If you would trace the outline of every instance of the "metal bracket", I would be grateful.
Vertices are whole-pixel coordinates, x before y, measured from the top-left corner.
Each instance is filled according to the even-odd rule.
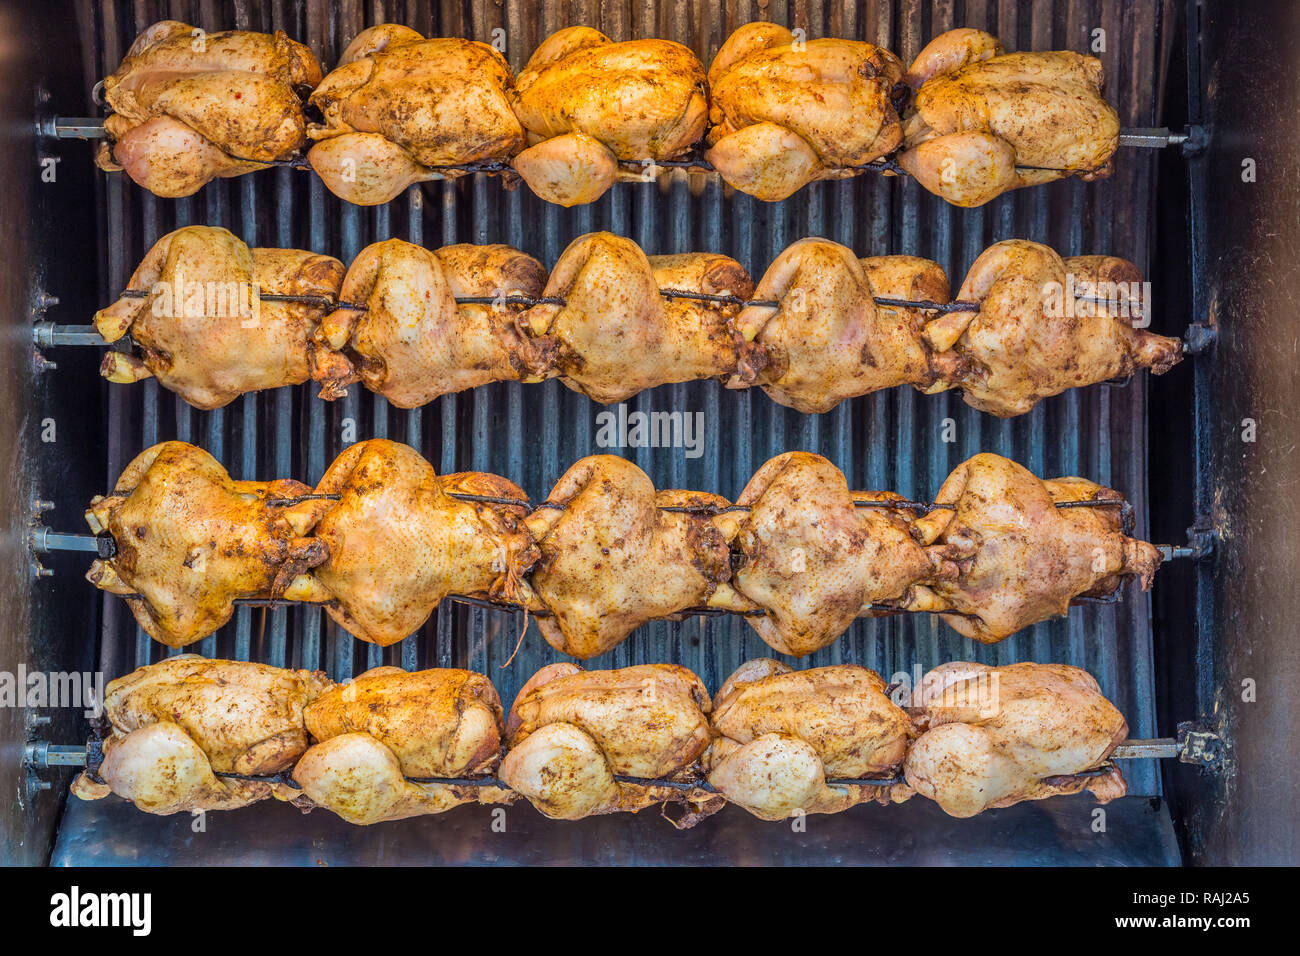
[[[1226,746],[1222,738],[1205,724],[1198,722],[1184,722],[1177,725],[1178,742],[1181,749],[1179,756],[1180,762],[1198,765],[1213,772],[1217,772],[1222,769],[1226,751]]]

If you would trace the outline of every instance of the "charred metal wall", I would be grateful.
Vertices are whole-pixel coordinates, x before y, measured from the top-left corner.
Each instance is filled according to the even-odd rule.
[[[864,255],[911,253],[939,260],[956,287],[977,255],[993,241],[1015,237],[1046,242],[1064,254],[1111,253],[1148,266],[1155,197],[1154,156],[1126,147],[1110,180],[1095,184],[1068,182],[1012,193],[977,211],[952,208],[909,181],[871,176],[813,186],[776,205],[725,193],[717,179],[679,174],[658,184],[622,185],[591,206],[565,211],[483,177],[411,188],[405,198],[374,210],[342,204],[307,172],[281,169],[210,184],[189,200],[156,200],[120,175],[101,177],[93,227],[101,238],[99,303],[112,301],[149,245],[169,230],[191,222],[226,226],[251,244],[307,248],[349,260],[366,244],[393,235],[432,247],[454,242],[508,242],[552,265],[569,241],[596,228],[628,235],[653,254],[709,249],[733,255],[757,277],[785,246],[802,236],[828,236]],[[1108,92],[1126,126],[1158,126],[1169,11],[1160,3],[1088,2],[847,3],[457,2],[103,2],[82,5],[83,34],[98,53],[97,75],[112,71],[138,30],[165,16],[210,29],[282,29],[310,45],[328,68],[355,34],[375,22],[405,22],[426,35],[462,35],[489,42],[499,28],[516,71],[546,34],[569,24],[594,25],[616,40],[658,35],[687,43],[707,62],[733,28],[758,18],[804,27],[810,36],[844,36],[872,40],[909,60],[936,34],[958,25],[990,29],[1014,49],[1096,51],[1106,65]],[[1022,418],[1005,422],[973,411],[952,394],[928,397],[902,388],[845,403],[826,415],[804,416],[776,405],[758,390],[733,394],[710,382],[661,387],[632,399],[628,410],[701,412],[704,423],[703,455],[688,459],[684,449],[626,449],[660,486],[701,489],[734,497],[766,458],[788,450],[819,451],[845,471],[853,488],[892,489],[911,497],[931,497],[954,465],[981,450],[1006,454],[1043,476],[1082,475],[1119,489],[1135,503],[1139,536],[1147,531],[1147,390],[1161,385],[1140,375],[1126,387],[1095,387],[1058,396]],[[154,442],[177,437],[206,447],[239,478],[294,477],[314,483],[348,441],[381,436],[412,443],[442,472],[470,469],[500,472],[541,500],[568,465],[598,448],[595,404],[558,384],[498,384],[403,412],[358,388],[344,401],[326,405],[307,386],[242,397],[222,411],[196,412],[151,380],[133,387],[76,382],[101,408],[109,454],[75,464],[107,489],[131,457]],[[1131,586],[1118,605],[1082,608],[987,648],[960,637],[935,618],[919,615],[858,622],[844,638],[796,666],[857,662],[889,675],[956,659],[1060,661],[1086,667],[1128,718],[1132,737],[1155,736],[1150,602]],[[315,610],[242,610],[222,632],[190,649],[204,654],[323,669],[343,678],[380,663],[465,666],[488,673],[508,704],[524,679],[557,656],[531,624],[511,666],[502,668],[525,624],[522,615],[444,604],[420,633],[386,651],[357,642]],[[743,660],[771,653],[738,617],[651,624],[589,667],[672,660],[695,669],[713,689]],[[100,596],[102,611],[100,659],[111,677],[166,653],[142,634],[121,600]],[[1186,317],[1159,311],[1163,277],[1154,275],[1155,331],[1180,335]],[[1160,781],[1152,765],[1126,767],[1134,793],[1158,793]],[[90,162],[83,144],[69,144],[67,162]],[[950,421],[955,441],[942,440]]]

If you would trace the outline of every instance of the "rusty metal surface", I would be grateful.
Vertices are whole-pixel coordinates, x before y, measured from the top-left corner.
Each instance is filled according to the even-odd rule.
[[[342,204],[307,172],[280,169],[213,183],[189,200],[157,200],[119,175],[100,178],[95,227],[101,237],[99,302],[111,302],[154,239],[184,223],[224,224],[251,244],[308,248],[350,260],[366,244],[392,235],[434,247],[453,242],[507,242],[537,256],[549,267],[572,238],[596,228],[631,236],[652,254],[704,249],[730,253],[758,277],[783,247],[801,237],[821,234],[864,254],[907,253],[935,258],[947,269],[955,287],[978,254],[993,241],[1015,237],[1047,242],[1065,255],[1109,252],[1148,266],[1156,191],[1151,151],[1122,149],[1112,179],[1092,185],[1074,181],[1012,193],[977,211],[952,208],[908,181],[868,177],[815,185],[778,204],[725,194],[718,180],[679,174],[658,184],[622,185],[591,206],[566,211],[484,177],[412,188],[405,198],[374,210]],[[166,15],[208,28],[282,29],[311,46],[327,66],[361,29],[376,22],[401,21],[428,35],[462,35],[488,41],[499,27],[516,71],[547,33],[584,22],[617,40],[650,35],[680,40],[708,60],[732,29],[755,18],[806,27],[809,35],[871,39],[910,60],[931,36],[954,26],[986,27],[1015,49],[1091,49],[1096,29],[1104,30],[1107,89],[1125,126],[1159,126],[1168,12],[1162,4],[1093,0],[1067,2],[857,3],[454,2],[168,2],[104,0],[80,7],[87,30],[99,39],[99,75],[111,71],[138,30]],[[950,394],[927,397],[903,388],[854,400],[823,416],[804,416],[776,405],[759,392],[729,393],[708,382],[661,387],[632,399],[629,410],[703,412],[704,455],[688,459],[682,449],[628,449],[660,487],[689,487],[734,497],[766,458],[787,450],[820,451],[846,472],[853,488],[885,488],[925,500],[958,462],[982,450],[1007,454],[1041,475],[1083,475],[1123,491],[1135,504],[1139,537],[1147,531],[1147,390],[1161,383],[1138,376],[1126,388],[1094,387],[1058,396],[1022,418],[1004,422],[976,412]],[[107,488],[134,454],[160,439],[189,439],[213,452],[237,478],[293,477],[314,482],[344,446],[345,427],[355,427],[355,440],[383,436],[412,443],[442,472],[476,469],[503,473],[540,499],[569,464],[595,451],[597,405],[558,384],[497,384],[404,412],[359,389],[338,404],[321,403],[310,386],[242,397],[224,410],[198,413],[150,380],[130,388],[87,382],[76,385],[98,398],[109,444],[107,460],[79,462]],[[1090,669],[1128,720],[1132,737],[1156,737],[1149,600],[1131,586],[1119,605],[1082,607],[988,648],[963,639],[936,618],[918,615],[858,622],[846,637],[795,666],[856,662],[890,675],[951,660],[1067,662]],[[187,650],[325,670],[341,678],[380,663],[465,666],[488,673],[507,703],[533,670],[558,658],[531,624],[513,664],[503,669],[524,624],[522,616],[444,605],[420,633],[386,651],[357,642],[312,608],[266,612],[245,608],[217,635]],[[738,617],[651,624],[589,667],[672,660],[693,668],[714,689],[741,660],[772,653]],[[125,604],[85,586],[84,598],[102,600],[101,666],[113,676],[167,653],[137,630]],[[1179,335],[1188,317],[1160,311],[1162,277],[1153,275],[1157,332]],[[1137,761],[1126,768],[1134,793],[1159,793],[1155,767]],[[957,440],[941,440],[950,419]]]

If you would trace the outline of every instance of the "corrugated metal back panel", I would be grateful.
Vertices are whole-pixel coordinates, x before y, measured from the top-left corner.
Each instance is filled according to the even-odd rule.
[[[711,249],[735,256],[757,277],[786,245],[808,235],[828,236],[864,255],[910,253],[937,259],[957,286],[975,257],[991,242],[1016,237],[1046,242],[1065,254],[1106,252],[1147,265],[1155,166],[1152,155],[1122,148],[1113,178],[1092,186],[1075,181],[1010,194],[977,211],[952,208],[908,181],[871,176],[813,186],[778,205],[725,194],[717,180],[678,173],[668,182],[619,186],[594,205],[566,211],[484,177],[412,188],[404,199],[373,210],[335,200],[308,172],[281,169],[212,184],[187,201],[157,200],[119,175],[107,176],[100,200],[105,278],[100,301],[111,301],[157,236],[188,222],[226,226],[251,244],[306,248],[350,260],[365,244],[394,235],[432,247],[454,242],[507,242],[552,265],[573,237],[599,228],[630,236],[652,254]],[[427,35],[462,35],[485,41],[500,27],[516,71],[546,34],[570,24],[593,25],[616,40],[656,35],[689,44],[707,63],[731,30],[756,18],[804,27],[810,36],[851,36],[884,45],[909,62],[929,38],[956,25],[989,29],[1014,49],[1089,49],[1102,29],[1109,93],[1125,126],[1157,125],[1163,70],[1160,5],[1120,2],[813,3],[497,2],[354,2],[104,1],[90,8],[102,75],[112,70],[138,30],[166,16],[210,29],[282,29],[311,45],[327,68],[359,30],[379,22],[404,22]],[[759,391],[729,393],[710,381],[662,387],[635,397],[630,409],[704,413],[704,455],[690,460],[681,448],[626,451],[662,487],[700,488],[734,498],[763,460],[787,450],[819,451],[845,471],[853,488],[888,489],[925,500],[958,462],[982,450],[1008,455],[1042,476],[1080,474],[1123,491],[1136,505],[1138,534],[1146,531],[1146,380],[1140,376],[1125,388],[1096,387],[1059,396],[1019,419],[1005,422],[973,411],[952,394],[927,397],[902,388],[848,402],[824,416],[804,416],[776,405]],[[345,425],[352,422],[356,440],[385,436],[417,446],[441,473],[472,468],[505,474],[541,500],[569,464],[594,451],[598,406],[554,381],[541,385],[497,384],[405,412],[358,388],[336,405],[318,401],[309,386],[243,397],[222,411],[197,412],[150,381],[135,387],[103,387],[112,447],[103,475],[108,488],[130,457],[156,441],[179,437],[207,448],[239,478],[295,477],[314,483],[344,446]],[[856,662],[888,675],[955,659],[1059,661],[1086,667],[1127,716],[1132,736],[1154,736],[1149,603],[1130,586],[1119,605],[1081,608],[988,648],[968,641],[927,615],[858,622],[846,637],[796,666]],[[288,666],[321,667],[338,679],[384,662],[411,668],[457,665],[488,673],[508,704],[525,678],[557,656],[530,624],[519,654],[503,669],[523,625],[523,616],[445,603],[421,632],[387,651],[355,641],[315,609],[239,610],[233,623],[191,650]],[[589,667],[673,660],[696,670],[712,689],[742,660],[771,653],[740,618],[695,618],[683,623],[653,623]],[[167,652],[140,633],[122,601],[104,597],[102,667],[113,677]],[[1154,766],[1134,765],[1130,772],[1134,793],[1159,792]],[[1185,317],[1156,314],[1155,329],[1177,334]],[[956,442],[941,440],[946,419],[955,421]]]

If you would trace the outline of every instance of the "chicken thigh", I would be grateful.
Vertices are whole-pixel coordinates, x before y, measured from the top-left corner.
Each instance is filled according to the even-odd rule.
[[[344,273],[343,264],[334,258],[304,251],[249,247],[224,228],[191,225],[165,235],[154,244],[132,276],[128,289],[148,291],[147,297],[125,296],[95,314],[94,327],[107,342],[116,342],[129,334],[142,353],[138,358],[126,352],[111,350],[105,354],[100,373],[110,381],[128,384],[151,376],[201,410],[222,407],[247,392],[303,383],[308,377],[308,341],[328,309],[326,303],[337,300]],[[263,301],[261,295],[319,296],[320,303]]]
[[[788,30],[770,23],[754,22],[741,27],[726,41],[712,63],[708,76],[711,92],[709,147],[704,156],[731,187],[766,201],[785,199],[809,182],[851,175],[860,167],[896,149],[903,136],[896,106],[900,99],[903,66],[892,53],[864,42],[836,39],[799,40]]]
[[[1018,663],[997,668],[975,663],[951,662],[929,672],[914,693],[912,709],[921,734],[908,752],[904,767],[907,782],[918,793],[937,802],[947,814],[967,818],[987,809],[1005,807],[1021,802],[1089,790],[1101,804],[1124,795],[1127,788],[1120,769],[1102,764],[1129,732],[1124,718],[1102,694],[1095,679],[1082,669],[1060,664]]]
[[[326,559],[328,553],[324,541],[300,537],[285,518],[286,500],[309,492],[311,488],[291,480],[267,482],[233,481],[223,467],[204,450],[175,440],[153,446],[136,457],[123,472],[111,496],[95,496],[85,516],[93,533],[111,535],[116,550],[112,557],[95,560],[86,577],[99,588],[125,597],[141,627],[153,638],[172,647],[182,647],[206,637],[231,619],[236,598],[277,598],[294,576]]]
[[[1099,59],[1070,52],[1004,53],[997,39],[979,31],[963,29],[942,34],[921,51],[906,77],[916,94],[904,120],[904,144],[898,163],[926,189],[959,206],[981,206],[1008,190],[1076,175],[1089,180],[1109,175],[1120,132],[1119,116],[1102,96],[1103,68]]]
[[[925,545],[934,572],[912,590],[906,601],[910,609],[936,611],[959,633],[985,643],[994,643],[1031,624],[1067,613],[1071,600],[1079,596],[1103,596],[1115,592],[1125,575],[1136,575],[1147,590],[1162,558],[1156,547],[1122,533],[1122,495],[1081,478],[1042,480],[1011,460],[985,453],[965,461],[945,481],[936,498],[937,507],[912,525],[915,536]],[[1107,506],[1057,507],[1091,501],[1115,503]]]
[[[363,31],[352,41],[336,68],[322,80],[309,100],[325,119],[307,130],[315,143],[307,158],[332,193],[361,206],[387,203],[413,183],[462,174],[445,166],[506,160],[523,146],[523,130],[511,108],[512,74],[503,56],[490,45],[461,38],[427,39],[408,27],[385,23]]]
[[[513,109],[527,132],[528,147],[513,159],[514,168],[539,198],[568,207],[595,201],[616,181],[657,175],[658,167],[650,166],[622,172],[620,162],[677,160],[703,137],[708,117],[708,90],[703,66],[687,47],[669,40],[645,39],[615,43],[595,29],[580,26],[563,29],[547,38],[533,54],[517,82]]]
[[[875,785],[842,781],[890,777],[901,767],[912,727],[908,715],[885,695],[886,684],[875,672],[851,664],[795,671],[775,660],[749,660],[731,675],[716,694],[711,722],[716,737],[705,760],[711,783],[727,798],[763,820],[778,820],[799,814],[837,812],[863,802],[902,802],[912,795],[902,784]]]
[[[213,178],[233,176],[264,167],[266,163],[289,158],[306,143],[306,126],[298,87],[312,87],[322,79],[319,64],[309,49],[278,31],[272,34],[237,31],[209,33],[170,19],[153,24],[135,40],[117,71],[104,79],[104,96],[114,111],[104,122],[109,138],[96,159],[101,168],[111,171],[124,170],[135,182],[156,195],[168,198],[190,196]]]
[[[402,409],[423,405],[440,396],[492,382],[507,380],[539,381],[548,375],[554,350],[545,339],[532,340],[520,326],[519,307],[506,303],[506,296],[538,296],[545,282],[546,272],[535,259],[505,245],[451,245],[434,252],[395,238],[363,248],[346,273],[340,295],[344,305],[322,319],[311,346],[311,375],[322,384],[321,398],[341,398],[349,384],[360,381]],[[490,298],[500,302],[458,303],[457,298]]]

